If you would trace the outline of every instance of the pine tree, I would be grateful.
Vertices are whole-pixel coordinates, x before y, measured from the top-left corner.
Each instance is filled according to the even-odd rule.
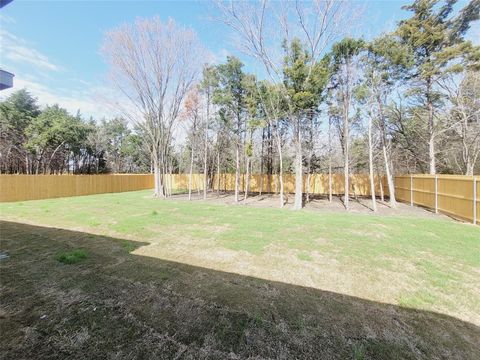
[[[437,0],[418,0],[402,8],[413,13],[411,17],[400,22],[396,33],[402,42],[411,49],[414,62],[408,77],[412,85],[411,93],[423,107],[427,121],[429,164],[430,174],[436,174],[436,164],[435,143],[437,131],[436,116],[436,108],[441,104],[441,93],[436,89],[436,85],[448,74],[462,71],[465,66],[478,68],[480,60],[480,48],[472,45],[470,41],[465,40],[464,35],[470,27],[472,21],[479,20],[480,0],[473,0],[454,17],[454,7],[456,0],[441,1]]]

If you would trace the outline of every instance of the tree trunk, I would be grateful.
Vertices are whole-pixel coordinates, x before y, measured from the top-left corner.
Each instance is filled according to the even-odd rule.
[[[154,181],[154,196],[158,198],[159,197],[161,197],[161,186],[160,171],[160,167],[158,158],[159,157],[154,155],[153,157],[153,161]]]
[[[42,160],[43,155],[43,151],[42,150],[42,154],[38,157],[37,158],[36,168],[35,173],[36,174],[38,175],[40,171],[40,168]]]
[[[222,191],[226,192],[227,190],[227,183],[226,178],[227,180],[227,166],[225,166],[224,178],[224,188],[223,186],[224,190]]]
[[[377,175],[379,182],[380,195],[380,199],[383,203],[384,201],[384,193],[383,184],[383,180],[382,176],[378,173],[378,168],[377,171]]]
[[[277,149],[279,154],[279,172],[278,176],[279,176],[280,189],[279,193],[280,197],[280,207],[283,208],[284,206],[284,193],[283,172],[283,162],[282,147],[281,142],[280,135],[278,132],[278,128],[275,127],[275,136],[277,145]]]
[[[170,162],[169,167],[169,183],[168,192],[168,196],[172,196],[173,190],[173,166],[172,162]]]
[[[166,153],[162,148],[161,160],[159,164],[160,164],[160,174],[159,181],[160,197],[165,198],[167,197],[166,179],[167,163],[166,157]]]
[[[435,175],[436,173],[435,143],[434,145],[435,136],[434,119],[434,114],[433,103],[431,97],[431,79],[427,79],[427,90],[426,95],[428,111],[428,136],[429,158],[429,171],[431,175]]]
[[[269,123],[267,129],[267,163],[266,165],[267,169],[266,171],[268,175],[267,190],[268,193],[272,193],[272,186],[273,164],[273,153],[272,126],[270,122]],[[277,144],[277,148],[282,148],[280,147]],[[276,135],[274,139],[277,139]]]
[[[343,112],[344,122],[343,126],[344,130],[343,132],[344,142],[344,178],[345,184],[344,193],[344,205],[347,211],[349,208],[349,185],[350,187],[349,178],[349,117],[350,95],[350,66],[348,63],[346,66],[347,77],[346,84],[346,89],[344,93],[343,105],[344,107]]]
[[[50,167],[52,159],[53,159],[57,152],[64,143],[64,141],[62,141],[62,143],[57,146],[50,157],[48,163],[46,167],[47,170],[50,170]]]
[[[153,146],[152,151],[154,174],[154,196],[158,198],[165,198],[165,194],[164,181],[165,177],[164,175],[165,169],[164,154],[161,154],[160,150],[157,146]]]
[[[313,145],[312,140],[313,142],[313,136],[311,132],[310,141],[310,147],[308,157],[307,170],[306,189],[306,203],[308,203],[310,199],[310,195],[311,187],[310,189],[311,173],[311,161],[313,154]]]
[[[328,138],[328,146],[329,164],[328,183],[329,190],[328,197],[330,204],[332,201],[332,154],[331,135],[331,118],[329,118]]]
[[[397,204],[396,200],[394,183],[393,178],[393,176],[390,170],[390,165],[388,159],[387,150],[385,144],[385,142],[383,142],[382,147],[384,160],[385,164],[385,168],[386,174],[389,193],[389,201],[390,205],[392,208],[396,208]]]
[[[306,189],[306,203],[310,202],[309,201],[310,193],[310,181],[311,179],[310,164],[307,169]]]
[[[344,142],[345,142],[344,146],[345,150],[344,159],[344,180],[345,184],[344,189],[344,205],[347,211],[349,208],[349,154],[349,148],[348,135],[349,131],[348,126],[348,119],[349,118],[345,117],[344,124]]]
[[[310,189],[311,169],[311,163],[313,155],[314,149],[314,116],[312,113],[309,118],[310,120],[309,144],[308,153],[307,171],[306,190],[306,203],[308,203],[310,199],[310,195],[311,187]]]
[[[260,187],[259,191],[259,195],[261,196],[263,191],[263,172],[264,174],[263,163],[264,159],[263,158],[264,154],[264,150],[265,132],[265,128],[263,128],[262,131],[261,153],[260,160],[260,182],[259,187]]]
[[[429,149],[429,171],[431,175],[435,175],[436,173],[436,168],[435,149],[434,138],[434,134],[429,130],[430,134],[429,135],[429,143],[428,141]],[[429,125],[429,129],[430,129],[430,123]]]
[[[372,122],[371,118],[369,118],[368,127],[368,143],[369,161],[369,165],[370,185],[371,193],[372,205],[372,209],[375,213],[377,210],[377,208],[375,192],[374,171],[373,166],[373,158],[372,137]]]
[[[376,99],[378,106],[379,113],[380,119],[381,140],[382,146],[382,150],[383,154],[388,187],[389,191],[390,205],[392,208],[396,208],[397,204],[396,203],[395,191],[393,177],[392,173],[390,170],[389,158],[387,152],[386,139],[385,120],[382,103],[381,99],[379,95],[377,95]],[[382,191],[382,202],[383,200],[383,189]]]
[[[473,176],[474,174],[474,164],[469,157],[466,166],[466,170],[465,175],[469,176]]]
[[[239,139],[237,139],[236,148],[236,163],[235,182],[235,201],[237,204],[239,200],[239,196],[240,176],[240,158]]]
[[[246,176],[245,185],[244,200],[244,204],[246,204],[246,201],[248,196],[250,181],[250,173],[249,169],[250,165],[250,157],[247,156],[246,165]]]
[[[190,166],[189,173],[188,192],[188,199],[191,200],[192,186],[192,178],[193,170],[194,156],[194,152],[193,147],[192,145],[191,153]]]
[[[296,120],[295,139],[295,158],[294,162],[295,172],[295,189],[294,210],[299,210],[302,208],[303,196],[303,178],[302,155],[302,151],[301,132],[299,124],[299,119]]]
[[[217,154],[217,197],[221,196],[220,195],[220,149]]]
[[[207,101],[207,113],[206,120],[204,146],[204,184],[203,195],[203,199],[207,199],[207,187],[208,183],[207,174],[207,170],[208,150],[208,138],[209,118],[209,105],[210,101],[208,96]]]

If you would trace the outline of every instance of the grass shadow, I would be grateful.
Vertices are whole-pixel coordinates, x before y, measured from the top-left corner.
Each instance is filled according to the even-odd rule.
[[[25,358],[47,359],[56,358],[109,358],[124,359],[139,358],[234,359],[251,357],[264,358],[342,359],[359,358],[384,359],[475,359],[480,351],[480,327],[442,314],[371,301],[342,294],[229,273],[160,259],[135,255],[135,248],[145,244],[123,240],[79,232],[1,221],[1,251],[9,252],[10,258],[0,261],[1,280],[0,313],[2,359]],[[79,263],[67,265],[55,261],[55,253],[83,248],[90,255]]]

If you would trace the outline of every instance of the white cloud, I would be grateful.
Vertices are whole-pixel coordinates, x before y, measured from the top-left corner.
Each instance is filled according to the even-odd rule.
[[[14,23],[16,23],[15,19],[11,17],[4,14],[0,14],[0,23],[16,24]]]
[[[60,67],[49,60],[47,56],[29,46],[26,41],[4,30],[0,30],[0,50],[5,57],[11,60],[27,63],[44,70],[57,71],[61,71]]]
[[[209,51],[206,55],[206,61],[207,63],[216,64],[220,64],[226,62],[227,56],[231,56],[232,54],[231,52],[224,48],[223,48],[218,51],[214,53]]]
[[[44,69],[54,71],[59,71],[60,69],[57,65],[53,64],[47,57],[36,50],[27,48],[23,46],[15,45],[10,45],[6,50],[6,57],[12,60],[25,62]]]
[[[4,98],[10,95],[11,93],[23,88],[27,89],[33,96],[37,98],[40,105],[42,106],[58,104],[74,115],[79,109],[84,118],[93,117],[98,120],[104,117],[112,117],[115,115],[111,108],[103,105],[103,102],[97,100],[102,96],[99,94],[105,90],[92,88],[87,90],[75,89],[63,89],[61,93],[51,89],[35,80],[32,80],[16,76],[14,79],[14,87],[1,92],[1,97]]]
[[[45,55],[33,48],[29,42],[0,28],[0,51],[2,55],[2,66],[15,73],[14,82],[14,88],[1,91],[0,98],[5,98],[13,92],[23,88],[27,89],[38,101],[41,106],[58,104],[74,115],[79,110],[86,119],[91,116],[98,120],[104,117],[110,117],[114,115],[113,109],[104,105],[101,93],[106,91],[83,80],[72,76],[69,72],[53,62]],[[9,60],[8,64],[3,64],[3,60]],[[19,64],[23,63],[29,66],[23,67]],[[67,75],[69,81],[64,81]],[[59,70],[63,72],[58,74]]]

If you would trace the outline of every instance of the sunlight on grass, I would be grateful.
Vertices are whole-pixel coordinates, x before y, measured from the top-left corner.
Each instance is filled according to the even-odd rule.
[[[476,227],[441,219],[398,216],[380,216],[345,213],[318,213],[311,211],[294,212],[290,210],[215,204],[199,201],[158,200],[153,198],[150,191],[131,192],[0,204],[0,215],[2,219],[22,222],[26,220],[33,223],[118,237],[159,245],[142,249],[139,254],[155,257],[159,256],[194,264],[236,272],[243,268],[244,274],[274,276],[287,266],[294,282],[304,282],[310,286],[327,287],[340,292],[345,291],[354,295],[359,291],[365,296],[375,299],[380,298],[408,307],[427,309],[443,309],[455,312],[455,301],[459,301],[473,313],[475,318],[480,317],[480,306],[474,295],[480,263],[480,230]],[[120,245],[128,254],[136,249],[134,242],[126,241]],[[365,284],[354,288],[342,285],[353,278]],[[317,278],[314,271],[320,271],[323,277]],[[239,261],[245,261],[247,265],[240,265]]]

